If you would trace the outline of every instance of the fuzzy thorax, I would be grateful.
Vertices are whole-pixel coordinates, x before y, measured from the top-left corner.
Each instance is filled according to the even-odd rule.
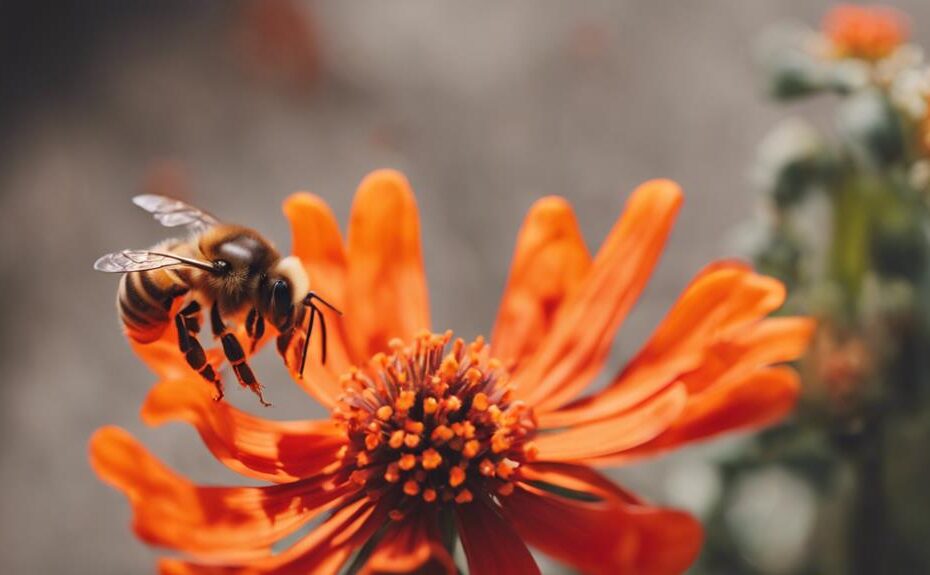
[[[289,281],[292,289],[292,293],[293,303],[296,304],[303,300],[310,288],[310,284],[309,279],[303,266],[299,259],[295,256],[289,256],[280,260],[275,267],[275,272]]]

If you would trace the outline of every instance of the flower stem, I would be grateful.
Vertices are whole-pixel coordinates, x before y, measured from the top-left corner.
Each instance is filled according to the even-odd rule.
[[[886,528],[883,465],[883,454],[884,429],[881,414],[867,416],[853,458],[856,485],[852,513],[851,533],[848,554],[849,559],[848,572],[854,575],[879,575],[885,572]]]

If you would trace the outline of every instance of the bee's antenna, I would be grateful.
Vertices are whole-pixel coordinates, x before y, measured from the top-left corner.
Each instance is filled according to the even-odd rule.
[[[327,351],[327,331],[325,318],[321,311],[317,310],[317,314],[318,312],[320,320],[321,336],[321,361],[322,365],[326,365]]]
[[[314,292],[310,291],[304,299],[304,303],[307,305],[312,305],[312,300],[317,300],[323,304],[328,308],[336,313],[341,316],[343,315],[341,311]]]
[[[315,320],[317,315],[319,316],[321,333],[321,362],[325,366],[327,355],[327,330],[325,317],[321,310],[313,303],[315,299],[320,302],[329,309],[341,316],[342,312],[330,303],[312,291],[305,296],[303,302],[310,310],[310,315],[306,332],[305,333],[305,340],[303,348],[299,373],[300,377],[303,377],[311,337]]]

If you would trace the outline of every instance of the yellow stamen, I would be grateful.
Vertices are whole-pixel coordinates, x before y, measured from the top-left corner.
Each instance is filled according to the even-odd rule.
[[[463,489],[456,495],[455,500],[456,503],[462,504],[470,502],[473,500],[473,496],[471,492],[467,489]]]
[[[442,456],[434,448],[429,448],[422,453],[422,467],[427,470],[432,470],[437,468],[442,462]]]
[[[466,442],[462,451],[462,455],[467,458],[474,458],[478,454],[480,447],[480,441],[473,439]]]
[[[507,481],[513,474],[515,468],[510,460],[504,459],[499,462],[496,467],[496,472],[497,476]]]
[[[448,427],[444,425],[438,425],[433,431],[431,435],[431,441],[438,443],[443,443],[448,441],[454,437],[455,433]]]
[[[407,419],[405,422],[404,427],[407,432],[415,434],[419,434],[423,432],[424,428],[424,424],[421,422]]]
[[[507,450],[511,447],[511,441],[506,437],[507,431],[504,429],[500,429],[493,434],[491,440],[491,448],[494,453],[501,453]]]
[[[441,376],[447,379],[452,379],[457,373],[459,368],[459,364],[455,357],[450,354],[444,358],[440,367],[439,372]]]
[[[420,492],[420,486],[417,482],[412,480],[409,480],[404,483],[403,489],[404,493],[410,496],[417,496]]]
[[[446,399],[444,403],[446,411],[451,413],[456,412],[461,408],[462,404],[461,400],[457,396],[453,395]]]
[[[389,446],[394,449],[398,449],[402,446],[404,442],[405,432],[402,430],[395,430],[391,435],[389,441]]]
[[[471,385],[475,385],[481,381],[483,377],[482,371],[474,367],[472,367],[467,370],[465,374],[465,378]]]
[[[403,470],[407,471],[413,469],[416,464],[416,456],[412,454],[405,454],[398,460],[398,467]]]
[[[464,470],[460,467],[453,467],[449,473],[449,482],[450,486],[454,488],[459,486],[464,482],[466,478],[466,474]]]
[[[396,411],[406,412],[415,404],[416,394],[412,391],[406,390],[401,392],[398,398],[395,402]]]
[[[400,479],[400,475],[399,466],[395,463],[390,463],[386,468],[384,478],[387,482],[392,483],[397,483]]]

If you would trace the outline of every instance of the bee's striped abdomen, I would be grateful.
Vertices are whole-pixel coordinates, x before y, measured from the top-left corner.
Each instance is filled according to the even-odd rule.
[[[149,343],[159,338],[170,323],[169,313],[174,300],[189,290],[188,283],[172,270],[164,269],[125,273],[119,285],[117,304],[121,320],[125,326],[129,336],[141,343]]]

